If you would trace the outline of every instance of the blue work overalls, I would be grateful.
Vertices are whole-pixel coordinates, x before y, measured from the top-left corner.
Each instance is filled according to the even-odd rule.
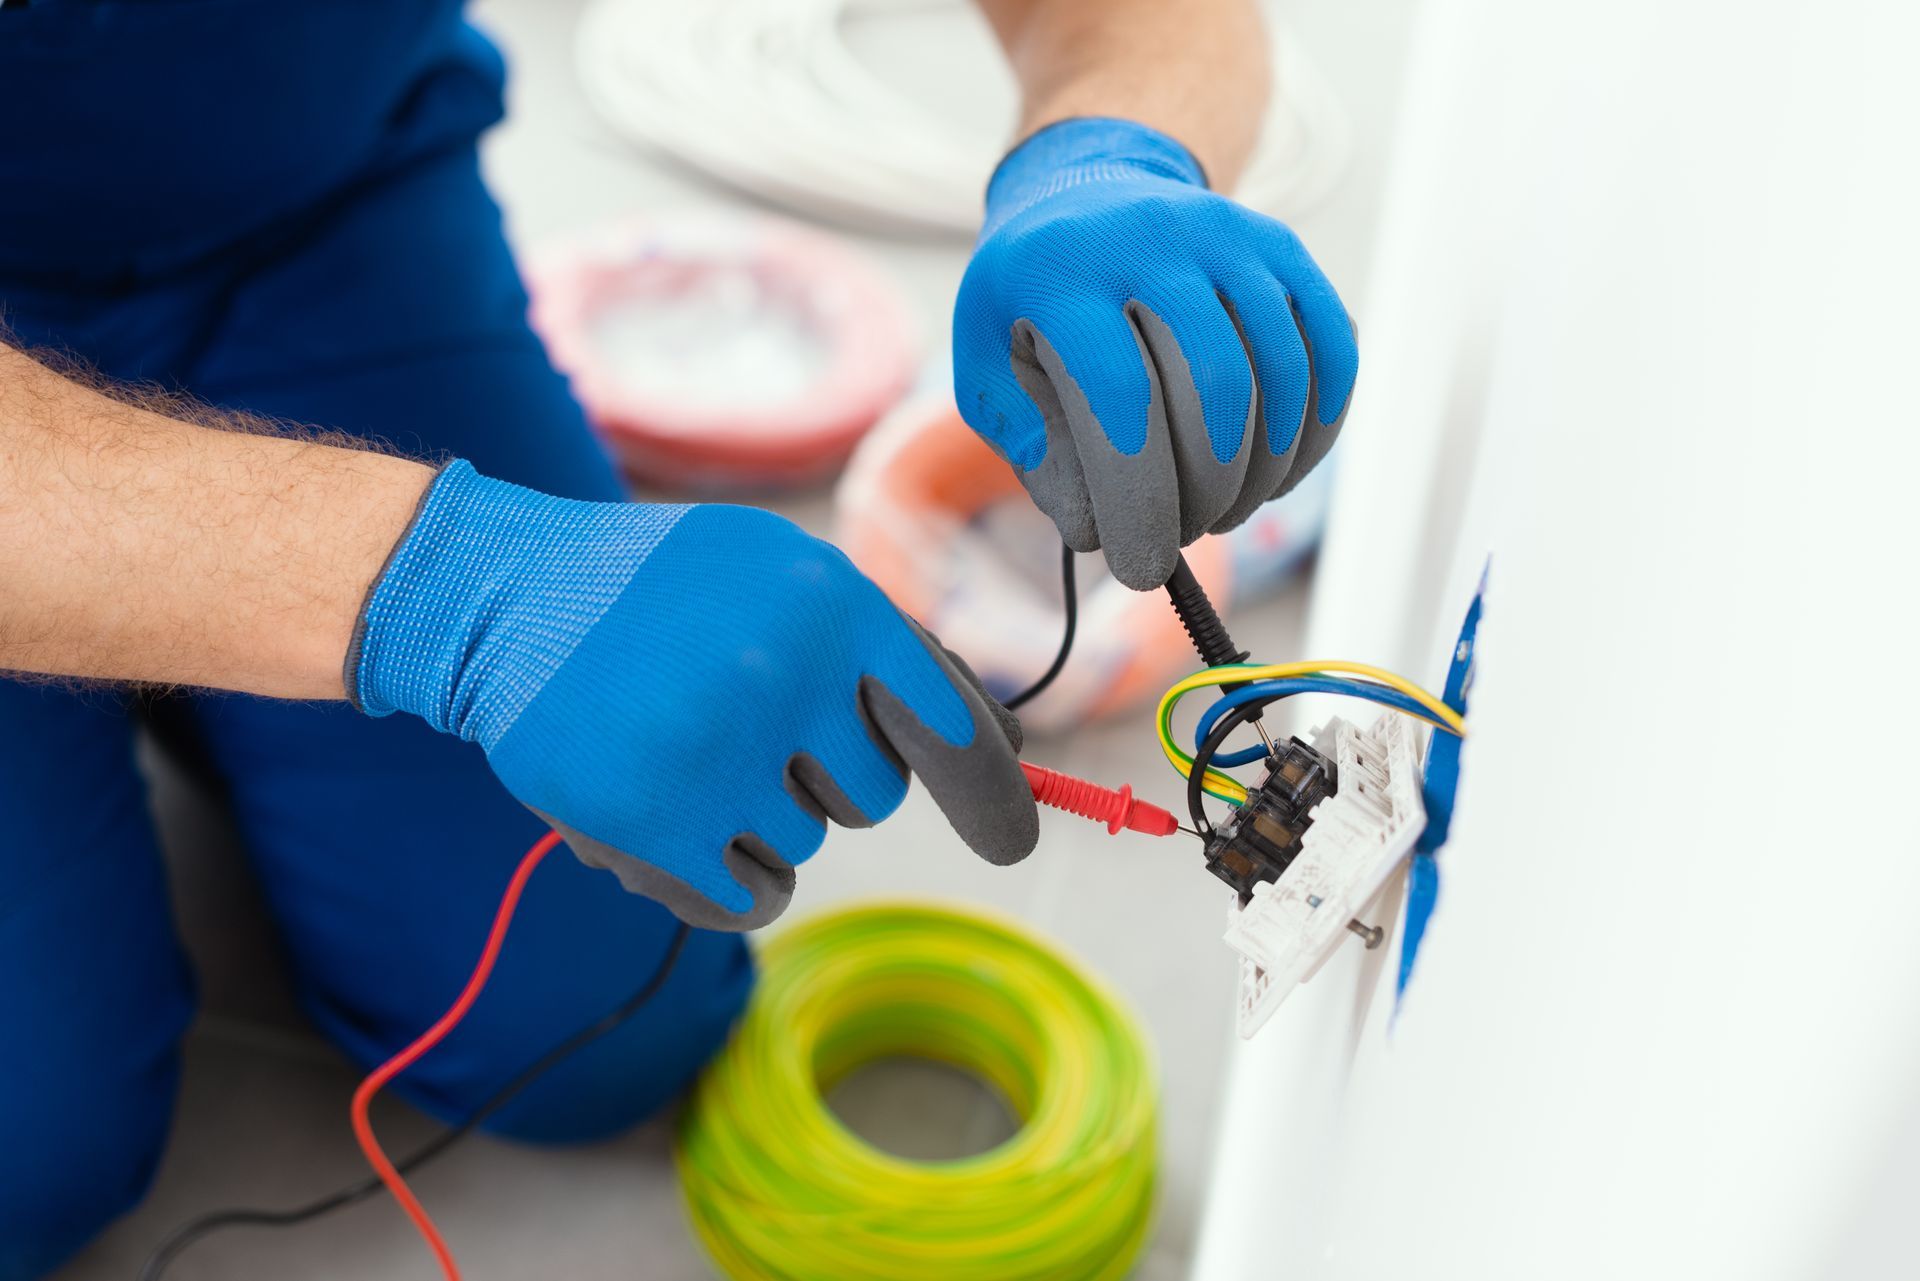
[[[0,314],[20,344],[66,350],[108,376],[181,388],[210,403],[387,440],[404,451],[467,457],[483,472],[572,497],[617,499],[621,486],[525,321],[525,297],[476,162],[476,137],[502,113],[503,64],[450,2],[237,0],[42,1],[0,9]],[[164,1146],[194,997],[133,752],[136,727],[122,695],[0,680],[0,1281],[23,1281],[51,1270],[142,1196]],[[495,782],[479,750],[402,715],[374,721],[341,704],[297,704],[214,694],[170,696],[156,704],[221,784],[274,917],[300,1001],[319,1029],[359,1064],[380,1061],[436,1018],[461,986],[512,866],[542,827]],[[440,1117],[457,1118],[551,1044],[620,1002],[656,967],[675,927],[664,910],[561,855],[535,875],[492,984],[466,1022],[396,1088]],[[539,1141],[603,1137],[656,1111],[718,1046],[752,983],[740,938],[696,933],[665,990],[638,1018],[553,1071],[490,1123],[495,1131]]]

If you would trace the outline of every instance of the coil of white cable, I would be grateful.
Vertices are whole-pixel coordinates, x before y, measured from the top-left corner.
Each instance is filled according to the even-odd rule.
[[[861,436],[910,387],[919,351],[908,301],[881,266],[842,240],[786,219],[725,217],[702,213],[625,218],[571,234],[535,249],[526,262],[533,323],[601,437],[629,474],[641,483],[712,496],[804,487],[836,473]]]
[[[1004,114],[982,109],[971,121],[950,120],[890,87],[846,47],[847,18],[961,3],[954,0],[596,0],[581,18],[576,61],[584,90],[600,114],[624,136],[758,196],[817,216],[868,227],[971,235],[977,230],[985,182],[1007,141],[992,128]],[[1235,195],[1262,211],[1295,217],[1327,193],[1345,165],[1347,122],[1329,86],[1297,40],[1269,13],[1278,86],[1259,144]]]

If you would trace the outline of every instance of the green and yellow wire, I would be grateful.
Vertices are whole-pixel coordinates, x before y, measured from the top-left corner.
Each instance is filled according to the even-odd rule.
[[[725,1276],[746,1281],[1120,1281],[1149,1237],[1157,1173],[1156,1075],[1145,1038],[1123,1006],[1091,977],[1021,929],[987,916],[928,905],[891,903],[831,913],[780,932],[762,949],[760,988],[727,1047],[702,1077],[676,1146],[682,1189],[695,1233]],[[863,1063],[898,1055],[945,1062],[988,1082],[1022,1121],[1016,1135],[987,1153],[952,1161],[916,1162],[876,1149],[843,1126],[822,1094]]]
[[[1190,777],[1195,759],[1180,747],[1172,732],[1173,709],[1185,695],[1197,689],[1253,681],[1285,679],[1329,673],[1355,675],[1405,695],[1432,714],[1421,719],[1451,733],[1465,736],[1465,720],[1437,696],[1399,675],[1371,665],[1340,660],[1317,660],[1283,664],[1234,664],[1209,668],[1184,678],[1169,689],[1159,703],[1156,724],[1162,751],[1181,778]],[[1244,802],[1248,794],[1244,785],[1221,771],[1209,768],[1202,779],[1206,794],[1236,804]]]

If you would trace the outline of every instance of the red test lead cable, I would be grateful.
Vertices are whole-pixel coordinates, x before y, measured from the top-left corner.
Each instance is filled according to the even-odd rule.
[[[458,1265],[437,1227],[378,1142],[369,1119],[370,1102],[386,1085],[441,1042],[459,1024],[477,1000],[491,976],[517,905],[534,870],[561,841],[557,832],[549,831],[531,846],[518,865],[500,901],[481,954],[465,986],[453,1005],[423,1034],[368,1075],[354,1093],[351,1106],[352,1129],[365,1158],[432,1251],[446,1281],[462,1281]],[[1111,835],[1127,829],[1155,836],[1171,835],[1180,828],[1168,810],[1133,798],[1130,786],[1115,790],[1057,771],[1022,761],[1022,768],[1036,802],[1106,824]]]
[[[354,1094],[351,1107],[352,1129],[366,1159],[433,1252],[446,1281],[461,1281],[458,1265],[436,1226],[379,1144],[369,1120],[369,1106],[374,1096],[390,1081],[432,1049],[456,1027],[476,1001],[490,977],[520,897],[535,868],[561,840],[557,832],[549,831],[525,853],[500,901],[484,949],[463,991],[453,1005],[421,1036],[366,1077]]]

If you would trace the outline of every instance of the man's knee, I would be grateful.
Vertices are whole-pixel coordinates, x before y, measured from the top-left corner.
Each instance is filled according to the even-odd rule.
[[[0,1176],[0,1281],[30,1281],[48,1274],[144,1197],[164,1149],[177,1078],[177,1065],[143,1088],[75,1088],[61,1097],[12,1097],[0,1102]]]
[[[722,1045],[751,992],[754,970],[742,936],[694,931],[662,987],[634,1015],[546,1071],[483,1124],[489,1132],[529,1143],[585,1142],[612,1137],[652,1117],[682,1093]],[[552,1047],[560,1037],[532,1043],[505,1025],[492,1029],[487,1047],[468,1045],[468,1054],[483,1053],[490,1070],[464,1073],[458,1081],[432,1081],[432,1055],[407,1075],[423,1077],[411,1095],[418,1104],[452,1122],[471,1115],[492,1093]],[[650,976],[634,975],[624,995],[636,994]],[[606,997],[607,1012],[619,1006],[623,993]],[[578,1026],[585,1026],[595,1016],[580,1014]]]

